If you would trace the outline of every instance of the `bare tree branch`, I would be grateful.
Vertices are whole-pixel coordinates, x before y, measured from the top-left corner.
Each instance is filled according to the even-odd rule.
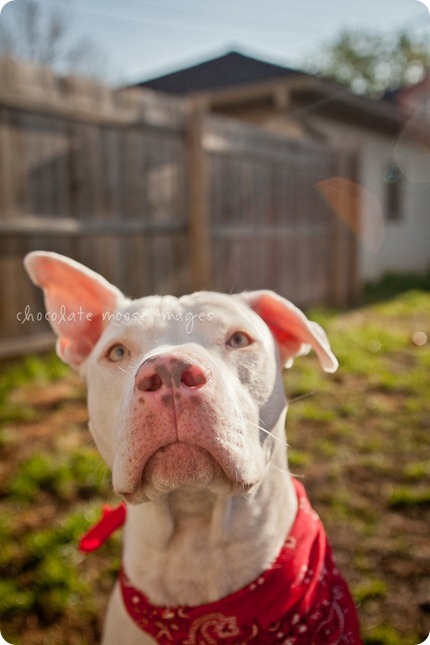
[[[44,9],[36,0],[15,0],[4,8],[1,15],[0,28],[0,53],[19,59],[30,60],[64,73],[82,74],[94,78],[103,78],[106,74],[106,56],[89,37],[74,37],[66,13],[55,10]]]

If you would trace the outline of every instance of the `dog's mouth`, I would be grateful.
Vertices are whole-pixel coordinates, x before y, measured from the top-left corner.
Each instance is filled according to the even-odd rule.
[[[243,483],[239,485],[226,472],[218,460],[206,449],[197,445],[178,441],[158,449],[148,460],[143,470],[141,484],[142,488],[149,496],[171,492],[183,488],[191,488],[216,492],[224,491],[232,494],[238,486],[243,492]]]
[[[169,491],[185,486],[208,487],[215,479],[226,476],[219,464],[207,450],[198,446],[178,441],[158,449],[149,459],[144,468],[142,478],[143,484],[147,483],[161,491]]]
[[[133,492],[122,493],[127,501],[133,503],[140,503],[146,500],[155,499],[161,495],[168,494],[180,489],[206,490],[215,493],[233,494],[242,493],[250,488],[253,484],[248,485],[241,481],[236,481],[234,476],[228,474],[217,459],[206,449],[194,444],[176,441],[158,449],[153,453],[144,466],[140,482]]]

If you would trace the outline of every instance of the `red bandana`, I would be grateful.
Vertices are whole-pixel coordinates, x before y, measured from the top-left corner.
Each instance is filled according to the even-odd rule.
[[[131,619],[161,645],[246,645],[271,645],[277,643],[288,645],[361,645],[355,607],[345,582],[334,563],[322,524],[310,505],[303,487],[298,481],[294,480],[299,503],[297,517],[275,563],[256,580],[242,589],[216,602],[195,607],[160,607],[152,605],[144,594],[132,586],[124,570],[119,573],[123,600]]]

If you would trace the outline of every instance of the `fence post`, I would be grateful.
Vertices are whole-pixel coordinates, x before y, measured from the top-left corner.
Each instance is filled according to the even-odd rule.
[[[209,226],[210,213],[208,199],[208,174],[202,139],[205,109],[198,97],[192,96],[189,101],[187,136],[188,188],[189,210],[189,235],[191,287],[195,290],[201,290],[210,289],[212,284],[212,257]]]
[[[344,185],[345,212],[348,225],[344,227],[343,243],[345,246],[344,255],[346,258],[344,265],[344,269],[347,273],[347,278],[345,286],[345,291],[339,304],[350,306],[356,305],[359,299],[360,293],[359,262],[359,247],[361,235],[361,223],[360,218],[362,203],[362,191],[358,181],[358,159],[356,153],[346,152],[340,153],[340,161],[341,175],[348,180]]]
[[[336,307],[357,305],[361,290],[361,286],[359,274],[359,250],[361,202],[361,194],[360,187],[357,181],[357,156],[346,151],[339,150],[337,154],[337,163],[336,196],[335,203],[330,205],[332,209],[331,256],[331,284],[329,296],[330,305]]]
[[[359,255],[360,241],[362,233],[362,223],[361,219],[362,207],[362,199],[360,190],[360,195],[351,204],[352,231],[355,233],[350,236],[350,278],[348,296],[348,303],[350,307],[356,305],[359,301],[362,291],[362,283],[360,275],[360,259]],[[351,153],[349,159],[350,176],[352,181],[358,186],[359,160],[358,153]]]

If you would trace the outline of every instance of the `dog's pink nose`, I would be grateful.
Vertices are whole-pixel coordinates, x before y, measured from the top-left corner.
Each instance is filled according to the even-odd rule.
[[[207,380],[205,375],[202,369],[195,365],[191,365],[185,369],[181,375],[180,382],[187,387],[193,389],[199,388],[206,384]]]
[[[205,373],[201,367],[173,356],[161,356],[153,358],[149,358],[141,365],[136,376],[136,388],[143,392],[156,392],[165,387],[169,388],[173,387],[178,388],[182,386],[189,389],[194,390],[201,388],[206,384],[207,380]]]

